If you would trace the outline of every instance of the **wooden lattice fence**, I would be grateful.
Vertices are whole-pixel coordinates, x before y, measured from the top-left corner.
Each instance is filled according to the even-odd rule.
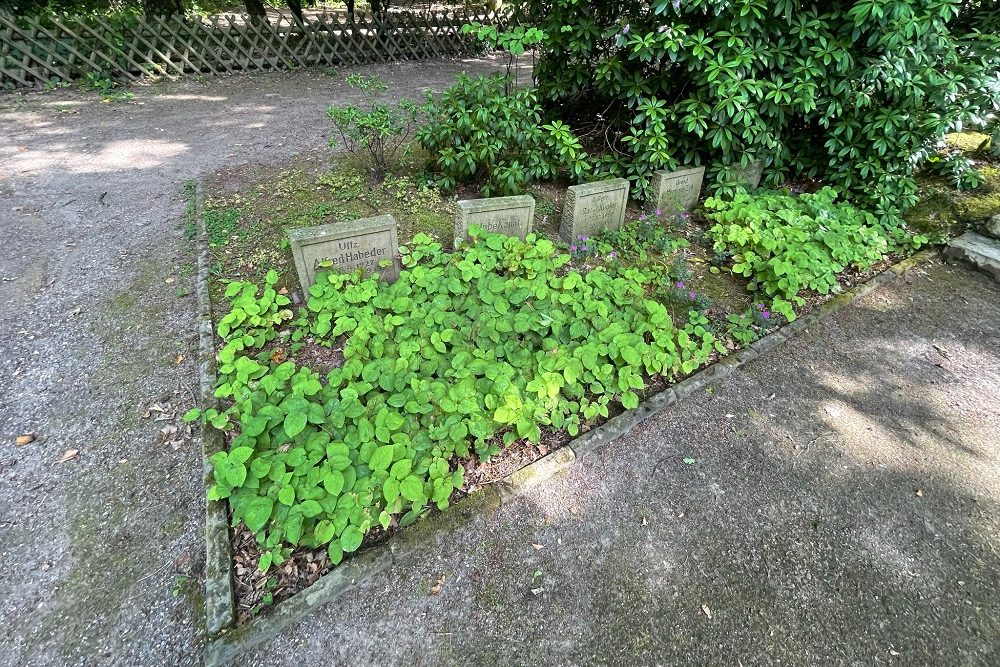
[[[369,15],[360,15],[353,19],[324,12],[301,20],[283,15],[253,22],[248,16],[217,16],[204,19],[188,17],[148,17],[118,24],[99,17],[27,19],[0,14],[0,90],[49,85],[83,79],[90,73],[101,78],[136,79],[152,75],[173,76],[194,73],[218,74],[238,70],[261,70],[319,65],[330,66],[469,55],[476,47],[474,39],[461,33],[461,25],[474,21],[497,24],[505,23],[504,16],[475,14],[460,12],[426,13],[391,12],[381,20]]]

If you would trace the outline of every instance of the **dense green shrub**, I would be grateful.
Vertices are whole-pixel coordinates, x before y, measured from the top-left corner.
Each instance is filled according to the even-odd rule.
[[[776,184],[789,177],[818,177],[865,202],[879,215],[891,218],[915,202],[916,187],[910,175],[940,136],[964,123],[978,123],[998,105],[998,38],[988,35],[961,36],[952,33],[947,23],[956,16],[957,3],[945,0],[737,0],[731,3],[708,0],[601,1],[581,3],[576,0],[528,0],[529,19],[547,35],[535,73],[542,98],[567,119],[593,122],[595,109],[607,123],[606,135],[614,151],[602,159],[598,170],[628,177],[642,196],[652,170],[684,164],[709,164],[709,178],[717,184],[732,180],[735,172],[725,166],[765,161],[765,183]]]
[[[885,226],[872,214],[836,200],[838,195],[832,188],[826,187],[815,193],[793,196],[785,192],[766,192],[754,195],[738,194],[731,200],[709,198],[705,203],[709,219],[716,223],[709,231],[716,253],[733,254],[732,272],[751,279],[750,287],[776,299],[805,303],[799,292],[809,289],[825,295],[838,288],[837,274],[849,267],[864,269],[881,260],[891,251],[920,244],[927,240],[922,237],[911,237],[894,226]],[[771,308],[787,316],[791,313],[789,304],[775,301]]]
[[[566,125],[559,121],[545,123],[535,89],[524,88],[506,92],[507,78],[502,76],[472,78],[461,74],[457,81],[438,98],[430,92],[423,110],[427,117],[426,124],[416,131],[416,140],[435,156],[431,169],[433,179],[439,187],[449,191],[460,183],[484,182],[482,190],[485,195],[521,193],[525,185],[533,181],[552,179],[562,172],[576,180],[588,173],[589,163],[579,141]]]
[[[234,281],[225,292],[233,307],[217,326],[225,343],[219,355],[220,386],[215,394],[229,405],[226,411],[207,410],[203,418],[233,435],[230,451],[215,454],[212,499],[228,498],[235,522],[243,522],[261,544],[263,569],[283,560],[292,546],[326,547],[334,564],[359,546],[372,526],[406,525],[419,517],[429,503],[444,508],[464,480],[462,462],[474,453],[486,458],[520,437],[538,443],[543,429],[564,430],[575,436],[583,424],[607,416],[611,400],[633,409],[648,376],[674,377],[697,369],[719,347],[703,314],[689,309],[674,322],[665,306],[646,296],[664,277],[661,268],[595,267],[584,275],[568,267],[570,255],[560,253],[550,241],[530,236],[524,241],[471,228],[469,245],[453,255],[422,234],[403,253],[405,269],[391,286],[375,277],[322,272],[297,316],[274,287],[279,277],[271,271],[264,287]],[[279,350],[295,352],[305,339],[342,347],[345,363],[324,376],[283,357]]]

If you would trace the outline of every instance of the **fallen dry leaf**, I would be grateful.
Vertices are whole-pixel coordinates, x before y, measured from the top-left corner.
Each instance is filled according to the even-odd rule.
[[[63,463],[68,461],[74,458],[78,455],[79,451],[78,449],[67,449],[56,463]]]
[[[17,446],[21,446],[29,444],[35,440],[35,436],[34,433],[25,433],[27,434],[20,435],[15,438],[15,443]]]
[[[712,614],[710,608],[706,605],[702,605],[701,608],[704,614],[710,619],[712,618]]]
[[[440,592],[443,584],[445,580],[445,576],[443,574],[439,579],[436,585],[431,588],[429,592],[430,595],[438,595]]]
[[[924,495],[922,489],[917,489],[916,491],[916,495],[919,497],[923,497]]]
[[[174,277],[167,277],[164,282],[167,284],[171,284],[176,281]]]
[[[541,550],[545,548],[542,544],[533,543],[532,546],[535,550]]]
[[[179,365],[180,364],[184,361],[185,357],[181,354],[177,354],[175,358],[175,364]]]

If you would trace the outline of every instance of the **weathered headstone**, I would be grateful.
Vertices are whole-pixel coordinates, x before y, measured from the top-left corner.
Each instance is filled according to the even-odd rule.
[[[535,201],[530,195],[513,196],[459,201],[454,230],[456,246],[467,239],[468,228],[474,224],[489,232],[515,236],[523,240],[531,231],[534,217]]]
[[[763,162],[758,160],[751,163],[748,167],[744,168],[737,167],[734,171],[736,181],[741,181],[746,183],[746,190],[751,191],[756,190],[759,186],[762,177],[763,167]]]
[[[314,283],[316,273],[324,267],[320,263],[331,262],[330,268],[340,271],[350,272],[360,267],[367,273],[378,272],[387,282],[392,282],[399,276],[400,266],[396,255],[398,250],[397,223],[392,215],[382,215],[348,222],[294,229],[289,232],[290,245],[301,285],[305,291]],[[379,265],[383,260],[390,260],[393,264],[384,268]]]
[[[620,228],[624,221],[630,183],[625,179],[611,179],[569,187],[564,204],[559,236],[567,243],[573,243],[581,236],[593,236],[605,230],[614,230]]]
[[[706,167],[701,166],[670,171],[663,170],[654,172],[653,187],[656,208],[666,213],[673,213],[691,210],[698,201]]]

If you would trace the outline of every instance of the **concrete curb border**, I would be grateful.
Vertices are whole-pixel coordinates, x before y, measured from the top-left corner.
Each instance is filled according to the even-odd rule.
[[[209,459],[215,453],[226,448],[223,432],[205,423],[200,430],[203,458],[203,482],[205,487],[206,535],[205,589],[206,632],[211,636],[235,623],[235,602],[231,572],[232,562],[228,514],[225,502],[208,500],[208,491],[214,483],[213,469]],[[188,223],[195,223],[197,250],[197,321],[199,342],[198,351],[200,404],[203,409],[218,406],[214,393],[217,382],[217,375],[214,325],[209,288],[209,274],[211,262],[202,210],[202,193],[196,182],[190,180],[185,186]]]
[[[725,357],[671,387],[648,397],[635,410],[628,410],[571,441],[567,445],[510,474],[492,486],[481,488],[452,505],[447,512],[436,513],[422,520],[425,530],[412,526],[384,543],[358,554],[311,585],[243,626],[235,627],[235,605],[232,586],[228,515],[223,502],[206,502],[206,608],[208,639],[203,656],[206,667],[225,665],[244,652],[276,636],[282,629],[306,616],[312,610],[334,600],[424,546],[438,533],[439,524],[459,525],[477,513],[495,510],[542,482],[562,472],[693,393],[721,381],[743,365],[778,348],[799,333],[939,254],[934,250],[925,250],[892,266],[876,276],[819,305],[816,309],[762,338],[749,347]],[[214,391],[216,380],[214,337],[208,286],[210,260],[199,195],[195,196],[198,225],[198,287],[201,389],[204,408],[215,404]],[[225,446],[221,431],[205,425],[202,437],[205,460],[206,493],[212,482],[208,456]]]

